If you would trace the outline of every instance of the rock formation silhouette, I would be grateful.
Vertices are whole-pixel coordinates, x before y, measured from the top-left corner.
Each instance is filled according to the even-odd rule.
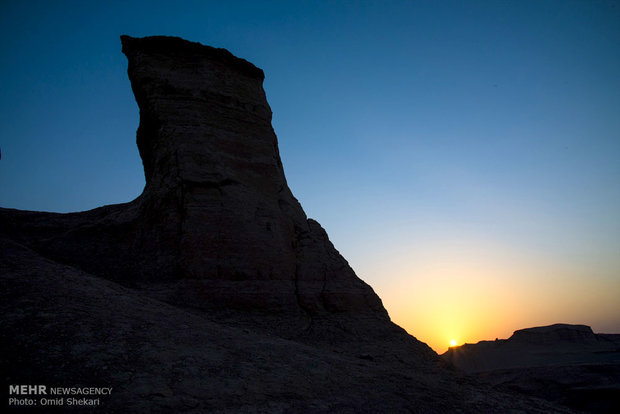
[[[467,344],[449,349],[442,357],[464,372],[475,375],[491,385],[517,390],[569,406],[576,409],[594,413],[616,412],[620,405],[620,334],[595,334],[588,325],[555,324],[547,326],[528,328],[515,331],[510,338],[492,341],[482,341],[476,344]]]
[[[3,277],[1,329],[6,341],[1,368],[10,384],[104,385],[116,388],[112,396],[102,402],[102,412],[473,412],[496,412],[517,407],[533,412],[548,412],[559,409],[540,401],[495,392],[464,379],[447,369],[434,352],[391,322],[378,296],[355,273],[329,240],[324,228],[307,216],[288,188],[262,83],[265,75],[260,69],[226,51],[171,37],[120,38],[128,62],[128,73],[140,113],[137,141],[147,185],[135,201],[77,213],[62,214],[0,209],[0,273]]]
[[[271,112],[262,87],[263,72],[250,63],[235,57],[227,51],[168,37],[134,38],[122,36],[123,51],[129,62],[128,72],[140,112],[137,142],[144,167],[146,183],[142,196],[128,204],[104,207],[91,212],[68,215],[53,215],[53,222],[29,238],[34,215],[17,216],[5,224],[13,235],[45,256],[107,278],[124,282],[192,280],[200,285],[202,305],[283,310],[301,309],[311,314],[325,312],[365,312],[388,319],[380,300],[370,287],[359,279],[329,241],[326,233],[316,221],[309,220],[288,187],[279,154],[277,140],[271,125]]]

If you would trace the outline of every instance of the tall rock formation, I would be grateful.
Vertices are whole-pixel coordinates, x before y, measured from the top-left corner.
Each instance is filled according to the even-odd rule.
[[[137,142],[144,167],[146,185],[142,195],[131,203],[67,215],[46,215],[53,224],[32,230],[41,215],[19,214],[5,225],[13,235],[46,256],[77,267],[94,274],[128,283],[174,281],[193,281],[192,296],[196,306],[288,311],[296,309],[312,314],[327,312],[369,313],[385,320],[387,315],[380,300],[370,287],[358,278],[345,260],[336,250],[319,224],[308,219],[287,185],[278,149],[277,139],[271,125],[271,113],[262,85],[263,71],[226,51],[171,37],[134,38],[122,36],[123,51],[129,61],[128,72],[140,112]]]

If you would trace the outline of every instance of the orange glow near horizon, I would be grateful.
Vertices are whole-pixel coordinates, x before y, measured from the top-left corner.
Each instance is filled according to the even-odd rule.
[[[562,265],[551,265],[544,261],[503,252],[495,247],[477,248],[443,245],[441,249],[423,248],[420,253],[406,255],[401,252],[392,252],[371,271],[391,275],[378,280],[373,286],[381,298],[393,321],[440,354],[446,351],[453,340],[458,344],[507,338],[517,329],[560,323],[583,324],[591,326],[595,332],[610,331],[605,324],[607,315],[620,315],[620,304],[617,300],[620,284],[612,268],[605,274],[587,275],[589,269],[567,262]]]

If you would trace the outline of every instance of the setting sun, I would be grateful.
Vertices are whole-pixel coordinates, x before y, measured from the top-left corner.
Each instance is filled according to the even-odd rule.
[[[452,339],[451,341],[450,339],[450,346],[452,347],[456,346],[457,343],[456,340]]]

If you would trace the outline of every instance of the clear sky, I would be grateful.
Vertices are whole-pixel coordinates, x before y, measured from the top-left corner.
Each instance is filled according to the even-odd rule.
[[[0,150],[0,207],[66,212],[133,200],[142,190],[145,181],[135,142],[138,112],[126,74],[119,36],[174,35],[225,49],[262,67],[266,74],[265,87],[289,185],[309,216],[319,220],[358,275],[376,289],[394,321],[441,353],[453,338],[458,343],[506,337],[519,328],[559,322],[590,324],[598,332],[620,332],[620,3],[615,1],[280,1],[0,1]]]

